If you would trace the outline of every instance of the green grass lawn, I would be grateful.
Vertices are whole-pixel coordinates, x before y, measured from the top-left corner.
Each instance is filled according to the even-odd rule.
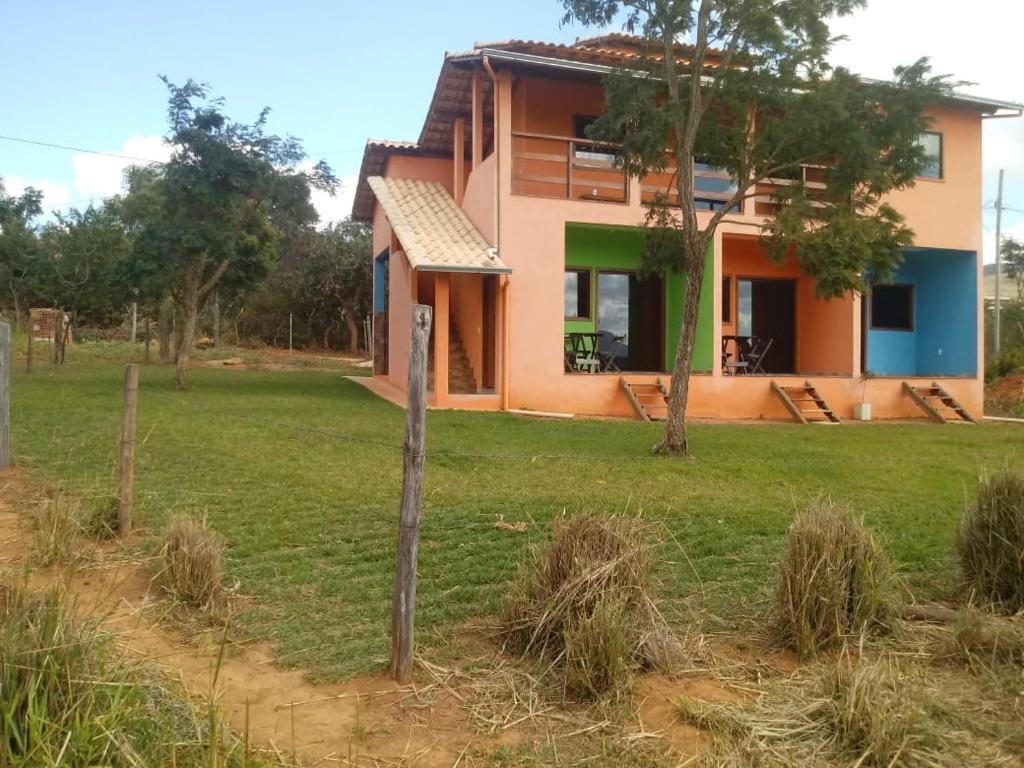
[[[693,461],[651,458],[658,425],[613,421],[545,421],[499,414],[430,412],[417,623],[425,644],[463,620],[495,612],[527,538],[543,536],[551,517],[564,510],[632,511],[664,521],[672,536],[660,570],[670,602],[705,609],[726,622],[750,621],[761,609],[783,533],[800,503],[823,492],[848,503],[881,533],[912,588],[921,596],[942,596],[952,585],[951,543],[956,522],[979,468],[1024,460],[1024,429],[1017,425],[939,426],[925,423],[810,427],[794,425],[695,425],[692,430]],[[249,633],[273,641],[283,662],[305,668],[316,679],[335,680],[385,662],[405,413],[344,378],[344,364],[329,371],[266,371],[195,368],[190,392],[173,391],[171,366],[146,366],[141,375],[136,478],[139,524],[156,531],[175,513],[203,514],[228,540],[228,572],[253,605],[243,618]],[[122,368],[136,347],[97,344],[71,347],[66,366],[57,370],[44,360],[30,377],[17,360],[13,382],[12,445],[16,458],[37,476],[85,495],[114,491]],[[498,530],[494,523],[500,519],[530,522],[527,534]]]

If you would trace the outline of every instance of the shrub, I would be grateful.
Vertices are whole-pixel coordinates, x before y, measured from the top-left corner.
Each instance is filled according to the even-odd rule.
[[[166,531],[161,557],[163,563],[162,582],[166,590],[179,601],[206,610],[214,610],[222,607],[225,594],[223,585],[222,558],[223,545],[221,537],[206,526],[206,522],[187,517],[180,517],[173,520]]]
[[[848,636],[885,630],[890,626],[896,611],[896,580],[885,552],[865,526],[847,511],[836,507],[831,501],[818,500],[797,516],[787,534],[777,573],[774,627],[779,640],[805,658],[839,646]]]
[[[76,542],[79,534],[78,507],[70,498],[62,494],[58,494],[41,501],[34,511],[34,554],[40,564],[46,566],[64,561],[74,556]]]
[[[553,538],[542,547],[531,547],[503,607],[501,631],[507,646],[516,651],[549,660],[561,672],[566,689],[584,699],[623,691],[635,670],[666,667],[675,648],[654,599],[653,562],[661,543],[658,529],[636,518],[608,517],[580,514],[555,520]]]
[[[965,513],[958,530],[957,549],[961,573],[967,590],[972,598],[1006,613],[1015,613],[1024,609],[1024,477],[1008,467],[979,479],[976,502]]]

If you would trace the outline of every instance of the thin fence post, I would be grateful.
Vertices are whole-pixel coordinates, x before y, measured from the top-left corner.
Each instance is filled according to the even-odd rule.
[[[33,337],[34,335],[31,321],[28,327],[26,357],[26,370],[30,375],[33,371],[34,360],[33,359]]]
[[[412,327],[409,360],[407,417],[403,453],[403,474],[396,570],[392,605],[391,658],[389,673],[399,684],[407,684],[411,679],[418,552],[418,543],[424,461],[426,403],[427,351],[432,318],[430,306],[414,305],[412,312]]]
[[[123,538],[130,534],[132,526],[134,469],[134,446],[136,426],[139,368],[137,364],[129,364],[125,367],[124,390],[124,401],[120,444],[118,534]]]
[[[291,312],[289,315],[289,326],[288,343],[288,347],[290,354],[293,350],[293,315]]]
[[[62,332],[60,323],[56,323],[54,329],[53,363],[56,365],[60,362],[60,352],[59,348],[61,339],[61,334]]]
[[[11,331],[10,325],[4,322],[0,322],[0,471],[10,467],[9,434],[9,423],[10,411],[9,406],[11,357],[10,348]]]
[[[144,353],[144,363],[148,365],[150,362],[151,334],[151,320],[147,317],[145,321],[145,330]]]

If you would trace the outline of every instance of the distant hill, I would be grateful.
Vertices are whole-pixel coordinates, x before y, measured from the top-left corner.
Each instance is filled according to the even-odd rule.
[[[984,296],[988,299],[993,299],[995,296],[995,281],[996,271],[995,264],[986,264],[983,266],[984,276]],[[1000,293],[1003,300],[1015,298],[1015,288],[1014,281],[1007,276],[1004,269],[1001,278]]]

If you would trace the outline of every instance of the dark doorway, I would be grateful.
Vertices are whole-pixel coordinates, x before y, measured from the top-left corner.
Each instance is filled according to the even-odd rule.
[[[497,303],[496,298],[498,278],[494,275],[483,275],[482,323],[482,388],[486,390],[495,390],[496,350],[496,311]]]
[[[598,275],[597,312],[597,331],[602,334],[601,343],[603,349],[614,356],[615,364],[621,371],[658,372],[663,370],[664,325],[663,282],[660,276],[642,280],[634,272],[600,271]]]
[[[387,375],[389,371],[388,343],[389,325],[389,250],[385,249],[374,259],[373,292],[374,309],[373,318],[373,370],[375,375]]]
[[[764,357],[762,366],[765,373],[790,374],[795,371],[796,281],[781,279],[740,279],[738,283],[738,311],[737,334],[741,336],[753,336],[763,344],[771,339],[771,345]]]

